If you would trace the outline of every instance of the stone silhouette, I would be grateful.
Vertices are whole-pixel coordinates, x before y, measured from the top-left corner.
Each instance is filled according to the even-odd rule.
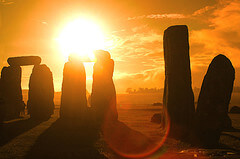
[[[3,95],[2,86],[3,88],[2,83],[0,78],[0,125],[2,122],[4,121],[6,113],[6,109],[4,100]],[[0,130],[1,128],[1,124],[0,126]]]
[[[71,59],[69,57],[69,62],[65,63],[63,73],[62,93],[61,98],[60,114],[60,118],[65,119],[79,119],[81,120],[85,118],[87,108],[86,87],[86,75],[84,66],[82,62],[77,60]]]
[[[7,62],[8,62],[10,66],[8,67],[4,67],[2,70],[0,84],[0,112],[1,110],[0,117],[0,121],[7,120],[15,118],[18,118],[21,112],[23,112],[25,108],[25,104],[22,99],[21,78],[21,67],[19,66],[32,65],[39,65],[41,62],[41,58],[37,56],[24,56],[20,57],[12,57],[8,58]]]
[[[50,118],[53,113],[54,109],[54,100],[53,102],[54,94],[54,89],[52,73],[48,67],[44,64],[45,65],[35,65],[32,71],[32,73],[30,77],[29,86],[28,100],[27,104],[28,112],[29,113],[31,118],[38,119],[46,119]]]
[[[2,114],[1,112],[2,119],[0,120],[8,120],[12,119],[17,118],[19,117],[21,112],[24,111],[25,107],[25,105],[22,99],[21,79],[21,67],[19,66],[10,66],[8,67],[3,67],[1,74],[0,88],[1,100],[1,110],[3,110]]]
[[[201,144],[207,146],[213,146],[217,145],[219,140],[221,131],[225,129],[231,128],[231,121],[228,115],[229,102],[230,102],[235,76],[235,71],[232,65],[230,60],[225,56],[220,54],[213,59],[210,65],[204,78],[199,96],[197,108],[196,113],[196,132],[198,137]]]
[[[187,26],[183,25],[177,26],[172,26],[168,28],[164,31],[164,49],[165,71],[165,82],[163,102],[164,106],[164,110],[167,109],[171,125],[170,126],[170,135],[176,138],[183,139],[186,137],[191,129],[193,119],[195,110],[194,105],[194,97],[192,89],[190,62],[189,51],[188,30]]]
[[[19,66],[34,65],[39,65],[41,62],[41,58],[38,56],[24,56],[20,57],[12,57],[8,58],[7,62],[8,62],[10,66]]]
[[[156,113],[152,116],[151,121],[151,122],[160,124],[162,121],[161,122],[162,116],[162,114],[160,113]]]
[[[91,105],[95,113],[96,118],[100,125],[103,122],[110,122],[117,121],[118,117],[118,115],[116,105],[116,92],[112,77],[113,76],[114,66],[114,62],[111,58],[109,52],[101,50],[95,51],[95,55],[97,59],[97,61],[94,65],[93,72],[93,81],[92,88],[91,101]]]

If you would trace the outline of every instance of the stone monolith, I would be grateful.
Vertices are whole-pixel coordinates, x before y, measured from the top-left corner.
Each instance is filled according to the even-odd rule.
[[[116,100],[116,92],[114,83],[112,77],[113,77],[114,67],[114,61],[112,60],[109,52],[101,50],[97,50],[95,54],[97,61],[94,65],[93,70],[93,80],[91,98],[91,105],[95,112],[95,116],[99,125],[99,126],[105,122],[114,122],[118,120],[118,116]]]
[[[198,100],[198,103],[196,111],[196,131],[199,142],[203,145],[208,146],[212,146],[217,145],[219,140],[221,131],[225,129],[232,129],[231,121],[228,115],[229,102],[230,102],[235,76],[235,70],[232,65],[231,61],[225,56],[220,54],[213,59],[209,66],[206,74],[204,78]]]
[[[170,124],[170,136],[181,139],[185,139],[191,130],[192,123],[195,110],[194,105],[194,97],[192,89],[191,73],[189,51],[188,28],[184,25],[179,25],[177,26],[172,26],[168,28],[164,31],[164,36],[163,40],[164,48],[165,72],[165,84],[163,101],[164,103],[164,111],[166,108],[169,116]],[[164,117],[164,121],[168,117]]]
[[[66,63],[65,62],[63,73],[62,92],[61,99],[60,114],[60,118],[65,119],[78,119],[82,120],[86,114],[87,105],[86,90],[86,75],[84,66],[82,62],[72,60]]]
[[[0,87],[1,95],[1,106],[4,111],[5,111],[4,116],[4,120],[8,120],[12,119],[17,118],[19,117],[21,112],[24,111],[25,107],[25,105],[22,99],[21,79],[21,67],[17,66],[10,66],[8,67],[3,67],[1,74],[1,83]]]
[[[31,118],[38,119],[46,119],[50,118],[53,113],[54,109],[54,100],[53,102],[54,96],[54,89],[52,72],[50,70],[45,64],[41,65],[35,65],[33,68],[32,73],[30,77],[29,86],[28,100],[27,104],[28,112],[29,113]]]

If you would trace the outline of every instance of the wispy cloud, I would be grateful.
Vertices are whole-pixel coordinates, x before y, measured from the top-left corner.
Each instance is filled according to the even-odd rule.
[[[202,80],[211,61],[217,54],[225,54],[232,62],[235,68],[240,68],[239,58],[240,60],[240,41],[239,43],[240,35],[240,1],[236,0],[223,1],[219,0],[217,4],[211,6],[207,6],[201,9],[197,10],[193,13],[188,15],[178,14],[154,14],[132,17],[127,18],[132,22],[136,22],[133,20],[138,20],[138,24],[142,24],[131,28],[129,31],[125,30],[126,34],[120,37],[117,36],[119,41],[119,46],[112,50],[121,62],[116,62],[116,70],[115,77],[117,89],[123,91],[123,86],[137,88],[142,86],[147,87],[163,87],[164,75],[164,68],[163,49],[162,45],[163,41],[163,30],[159,29],[159,23],[160,24],[166,21],[171,21],[171,23],[184,24],[189,21],[190,43],[190,51],[192,72],[193,82],[193,86],[201,87]],[[204,23],[205,27],[203,28],[199,27],[193,28],[191,24],[192,20],[199,23]],[[144,19],[152,19],[152,22],[158,22],[156,29],[150,24],[145,22]],[[236,81],[240,81],[240,69],[236,69]],[[139,23],[142,19],[144,23]],[[236,82],[236,86],[240,84]]]
[[[168,19],[180,19],[187,18],[185,15],[181,14],[152,14],[148,15],[145,15],[133,17],[129,17],[128,20],[134,20],[147,18],[145,19],[165,19],[163,18]]]
[[[130,73],[124,73],[116,72],[117,76],[116,74],[114,80],[115,81],[117,90],[120,92],[124,93],[127,87],[137,88],[142,87],[153,87],[162,88],[164,83],[164,68],[163,70],[160,66],[153,69],[150,69],[142,71],[143,72],[128,74]],[[126,87],[123,87],[124,86]]]
[[[194,16],[201,15],[207,12],[216,8],[216,5],[212,5],[214,6],[207,6],[196,11],[192,14]]]
[[[164,70],[163,51],[162,43],[163,41],[163,35],[154,31],[146,25],[141,25],[139,26],[135,26],[121,33],[121,36],[115,35],[114,34],[116,47],[111,50],[111,52],[115,61],[115,70],[114,77],[116,88],[118,92],[124,92],[127,87],[137,88],[140,87],[156,87],[160,88],[163,87]],[[158,81],[162,81],[162,83]]]
[[[213,56],[219,53],[223,53],[227,55],[231,59],[235,66],[240,66],[239,60],[237,59],[240,59],[240,41],[239,43],[240,35],[240,28],[239,30],[240,23],[239,18],[240,20],[240,1],[234,1],[236,0],[233,1],[228,3],[224,3],[223,5],[216,9],[214,11],[209,19],[210,25],[209,23],[210,28],[208,29],[199,30],[195,31],[192,31],[191,38],[193,43],[200,43],[204,46],[205,52],[212,52]]]
[[[214,8],[209,15],[205,15],[209,23],[209,28],[205,29],[196,30],[192,30],[190,35],[191,47],[191,55],[193,78],[199,83],[196,85],[200,86],[201,82],[202,81],[198,79],[202,76],[203,78],[205,71],[206,73],[207,68],[214,56],[221,53],[226,55],[232,62],[235,68],[240,68],[239,58],[240,59],[240,27],[240,1],[236,0],[230,1],[221,1],[216,5],[219,7]],[[235,85],[239,85],[240,75],[240,70],[236,69],[236,76]]]

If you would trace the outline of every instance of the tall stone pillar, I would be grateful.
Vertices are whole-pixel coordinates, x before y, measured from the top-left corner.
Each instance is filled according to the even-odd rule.
[[[62,94],[61,99],[60,114],[60,118],[65,119],[74,119],[72,120],[78,119],[80,119],[76,121],[79,122],[86,114],[87,105],[86,92],[86,75],[84,66],[82,62],[78,61],[70,61],[66,63],[65,62],[63,73]]]
[[[164,33],[164,42],[163,40],[164,48],[165,72],[165,84],[163,101],[164,103],[164,110],[167,110],[169,116],[170,122],[170,136],[181,139],[185,139],[189,133],[191,129],[193,119],[195,110],[194,105],[194,97],[192,89],[191,73],[189,51],[188,28],[184,25],[180,25],[178,26],[172,26],[166,29]]]
[[[206,74],[204,78],[198,100],[198,103],[196,113],[196,134],[200,144],[205,146],[212,147],[217,145],[220,137],[221,131],[225,129],[232,129],[231,121],[228,115],[229,102],[230,102],[235,76],[235,70],[232,65],[231,61],[225,56],[220,54],[213,59],[209,66]]]
[[[20,112],[23,111],[24,111],[25,105],[22,99],[21,79],[21,67],[19,66],[8,66],[10,67],[5,67],[2,69],[1,76],[1,85],[0,87],[2,99],[1,105],[2,109],[4,109],[5,112],[4,117],[5,120],[9,120],[12,119],[17,118],[20,116]]]
[[[31,74],[29,84],[28,103],[27,102],[28,114],[29,112],[31,118],[38,119],[46,119],[50,118],[53,113],[54,109],[54,100],[53,102],[54,96],[54,89],[52,72],[50,70],[45,64],[41,65],[35,65]]]
[[[2,79],[0,79],[0,130],[1,128],[1,123],[5,120],[6,112],[6,108],[4,98],[3,84],[4,84],[2,81]]]

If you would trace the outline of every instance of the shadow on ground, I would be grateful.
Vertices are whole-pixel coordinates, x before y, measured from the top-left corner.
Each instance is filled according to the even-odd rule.
[[[26,156],[27,159],[49,159],[56,158],[60,159],[62,158],[66,159],[67,158],[97,158],[101,159],[106,157],[100,153],[95,146],[95,144],[99,137],[98,132],[94,126],[75,124],[69,124],[69,122],[59,119],[51,125],[44,133],[39,136],[35,143]]]
[[[21,119],[23,120],[11,121],[13,122],[2,123],[0,127],[0,147],[6,144],[10,141],[16,137],[29,130],[40,124],[40,123],[44,121],[37,121],[30,119]]]

